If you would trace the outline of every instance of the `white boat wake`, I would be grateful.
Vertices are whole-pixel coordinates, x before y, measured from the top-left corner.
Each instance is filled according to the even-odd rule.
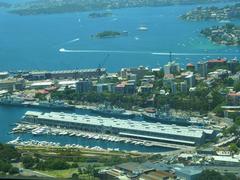
[[[113,50],[70,50],[62,48],[58,50],[60,51],[58,52],[65,53],[109,53],[124,54],[150,54],[150,52],[144,51],[129,51]]]
[[[164,56],[168,56],[171,54],[168,52],[160,52],[142,51],[131,51],[113,50],[69,50],[64,48],[60,48],[59,51],[59,52],[64,53],[101,53],[118,54],[146,54],[155,55]],[[172,55],[179,56],[240,56],[240,53],[172,53]]]
[[[81,39],[78,38],[74,38],[76,39],[71,40],[65,43],[68,44],[73,43],[79,41]]]

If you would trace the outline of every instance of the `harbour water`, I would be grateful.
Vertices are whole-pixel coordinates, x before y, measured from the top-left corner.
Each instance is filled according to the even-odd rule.
[[[20,16],[0,10],[0,60],[0,70],[39,69],[53,70],[60,69],[92,68],[102,64],[106,56],[110,54],[104,65],[109,71],[115,71],[122,67],[144,65],[152,67],[165,64],[169,60],[168,55],[162,56],[153,53],[159,52],[167,53],[171,51],[177,53],[186,53],[186,55],[179,56],[175,56],[176,60],[182,65],[191,62],[196,62],[207,56],[199,55],[194,55],[191,53],[217,53],[222,54],[227,57],[232,58],[239,54],[239,47],[229,47],[213,44],[208,40],[200,35],[199,31],[203,28],[222,23],[216,21],[202,22],[185,22],[179,18],[180,15],[196,7],[198,5],[186,5],[182,6],[174,6],[150,8],[137,8],[112,10],[113,16],[104,18],[88,18],[89,12],[77,13],[71,13],[48,15],[26,16]],[[116,38],[98,39],[91,38],[92,35],[105,30],[122,31],[128,31],[128,36]],[[84,52],[75,53],[59,52],[61,48],[72,50],[84,50]],[[138,28],[142,26],[148,27],[148,31],[139,31]],[[100,50],[105,52],[93,52],[90,50]],[[206,57],[209,58],[215,58],[220,55]],[[129,51],[137,53],[119,53]],[[111,51],[121,51],[117,53],[111,53]],[[149,53],[139,53],[137,52],[151,52]],[[224,4],[218,4],[220,7]],[[227,54],[234,54],[229,56]]]

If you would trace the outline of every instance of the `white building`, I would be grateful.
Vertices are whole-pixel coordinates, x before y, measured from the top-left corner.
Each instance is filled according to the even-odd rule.
[[[164,65],[164,73],[165,75],[170,74],[176,74],[180,72],[180,68],[179,64],[174,61],[172,62],[167,63],[169,64]]]

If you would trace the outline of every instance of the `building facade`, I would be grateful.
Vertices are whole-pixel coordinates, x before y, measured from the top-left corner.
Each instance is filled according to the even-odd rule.
[[[204,78],[206,78],[208,73],[208,63],[206,62],[198,62],[197,67],[197,71],[200,76]]]
[[[88,92],[92,90],[92,82],[88,80],[81,80],[77,82],[76,85],[76,92],[79,93],[83,93]]]

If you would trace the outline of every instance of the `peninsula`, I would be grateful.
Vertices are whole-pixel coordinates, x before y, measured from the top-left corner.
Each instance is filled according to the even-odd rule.
[[[240,3],[238,3],[234,5],[229,5],[221,8],[213,6],[212,7],[208,7],[202,8],[204,7],[199,7],[181,16],[181,18],[187,21],[200,21],[213,20],[224,21],[234,19],[240,19]]]
[[[201,33],[202,34],[208,38],[212,41],[218,44],[229,45],[236,45],[234,46],[240,45],[240,26],[239,26],[232,24],[227,24],[223,26],[216,26],[208,28],[202,30]]]
[[[94,0],[87,0],[89,1],[81,0],[70,0],[72,1],[66,0],[35,0],[37,1],[32,1],[15,5],[13,9],[10,10],[11,13],[14,13],[20,15],[29,15],[48,14],[63,13],[76,12],[93,11],[111,9],[129,8],[140,7],[151,7],[168,6],[173,5],[194,4],[214,3],[217,2],[223,2],[226,0],[183,0],[185,1],[179,0],[174,0],[170,1],[162,0],[100,0],[102,1]],[[231,1],[233,0],[228,0]]]

